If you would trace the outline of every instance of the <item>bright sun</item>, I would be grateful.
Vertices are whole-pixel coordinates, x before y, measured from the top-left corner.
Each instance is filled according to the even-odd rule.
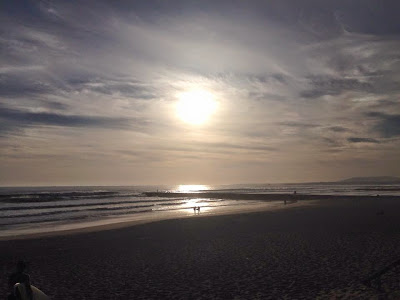
[[[197,125],[202,124],[209,119],[209,118],[215,111],[217,107],[217,103],[213,95],[209,92],[205,90],[198,89],[184,92],[179,95],[179,100],[177,104],[177,113],[180,119],[187,123]]]

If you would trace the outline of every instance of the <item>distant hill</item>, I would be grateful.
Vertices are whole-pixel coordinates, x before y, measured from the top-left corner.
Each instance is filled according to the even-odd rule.
[[[400,185],[400,179],[399,177],[387,176],[379,176],[377,177],[354,177],[339,181],[337,182],[344,183],[386,183],[390,184],[395,183],[399,183]]]

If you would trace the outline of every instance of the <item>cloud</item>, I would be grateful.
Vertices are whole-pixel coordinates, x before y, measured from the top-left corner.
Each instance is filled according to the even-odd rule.
[[[340,7],[338,7],[339,18],[343,25],[347,30],[366,34],[383,35],[390,35],[397,34],[400,29],[400,25],[396,13],[400,8],[400,5],[398,1],[386,1],[384,5],[379,5],[376,1],[370,0],[365,1],[361,0],[357,0],[355,1],[331,1]]]
[[[0,138],[9,139],[15,136],[22,134],[21,126],[17,126],[17,125],[7,121],[0,118]]]
[[[24,77],[16,74],[0,74],[0,97],[5,97],[10,98],[24,96],[26,97],[31,96],[43,94],[48,94],[53,92],[53,87],[49,83],[37,80],[34,79],[28,76]]]
[[[286,122],[282,122],[278,124],[281,125],[291,127],[308,128],[314,128],[320,126],[317,124],[310,123],[296,122],[292,121],[288,121]]]
[[[378,112],[370,112],[366,114],[368,115],[366,116],[373,118],[378,121],[377,122],[373,127],[373,131],[374,130],[379,133],[382,137],[386,138],[390,138],[400,136],[400,115],[393,114],[389,114]]]
[[[325,144],[329,146],[329,147],[334,147],[335,151],[339,150],[337,148],[335,148],[341,145],[338,141],[338,140],[332,138],[326,137],[322,137],[322,139],[321,139],[324,143]],[[334,150],[331,148],[330,148],[330,150]]]
[[[331,126],[333,127],[328,127],[327,129],[334,132],[345,132],[349,131],[349,129],[341,126]]]
[[[253,143],[241,144],[236,143],[220,142],[213,142],[215,143],[207,142],[201,142],[197,143],[193,143],[189,146],[195,151],[208,151],[208,150],[220,152],[222,153],[228,151],[242,151],[240,150],[249,151],[253,151],[270,152],[279,151],[276,147],[265,145]],[[187,147],[184,151],[190,151]]]
[[[209,142],[183,142],[178,145],[168,144],[167,142],[164,144],[159,146],[151,152],[144,150],[120,150],[119,153],[135,157],[139,159],[142,158],[148,158],[153,157],[154,161],[158,157],[164,159],[171,159],[184,158],[189,156],[194,157],[201,155],[202,158],[207,157],[214,157],[214,155],[219,155],[223,157],[228,153],[231,155],[241,156],[241,155],[245,156],[250,153],[254,156],[254,153],[272,153],[278,151],[278,149],[274,147],[265,145],[251,143],[245,144],[218,142],[213,143]]]
[[[111,79],[105,78],[99,78],[98,76],[94,76],[91,78],[87,78],[86,80],[73,78],[67,81],[69,85],[71,90],[89,92],[101,94],[106,95],[117,95],[123,97],[128,97],[136,99],[150,99],[158,97],[156,89],[152,88],[151,86],[147,86],[143,83],[137,80],[133,80],[128,78],[121,78],[115,77]]]
[[[320,77],[316,76],[312,76],[309,80],[310,84],[313,88],[301,92],[300,95],[305,98],[317,98],[326,95],[334,96],[332,95],[338,95],[346,91],[361,91],[366,92],[371,91],[372,87],[369,83],[363,82],[356,79],[338,79],[333,77],[323,76]]]
[[[347,139],[349,142],[354,143],[381,143],[378,140],[370,138],[351,137]]]
[[[131,120],[120,118],[113,118],[79,115],[66,115],[44,112],[32,112],[2,107],[0,105],[0,119],[7,125],[9,129],[13,127],[21,127],[39,125],[69,127],[91,127],[98,128],[121,129],[126,129],[131,128]]]

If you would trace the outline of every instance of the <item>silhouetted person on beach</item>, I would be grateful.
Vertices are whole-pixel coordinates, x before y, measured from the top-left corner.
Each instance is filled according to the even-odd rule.
[[[194,212],[196,215],[196,211],[198,215],[200,212],[200,208],[198,205],[197,207],[193,207]]]
[[[16,283],[20,283],[25,285],[25,288],[30,299],[34,299],[32,297],[32,291],[30,285],[30,276],[26,273],[24,272],[26,268],[26,263],[23,261],[18,261],[16,269],[16,272],[10,275],[9,278],[8,282],[9,288],[11,292],[8,297],[8,300],[14,300],[19,299],[18,295],[15,295],[14,290],[14,286]]]

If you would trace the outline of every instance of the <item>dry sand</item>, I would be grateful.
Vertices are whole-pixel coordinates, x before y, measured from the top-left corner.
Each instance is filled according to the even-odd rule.
[[[186,218],[93,232],[85,232],[59,236],[0,242],[0,264],[1,268],[0,295],[6,295],[7,274],[12,273],[16,260],[23,259],[29,262],[32,283],[40,288],[54,299],[272,299],[357,298],[361,299],[400,298],[400,267],[395,267],[381,277],[382,291],[364,286],[361,281],[373,273],[400,258],[400,199],[378,198],[334,199],[321,201],[316,205],[290,206],[286,209],[240,214]]]

